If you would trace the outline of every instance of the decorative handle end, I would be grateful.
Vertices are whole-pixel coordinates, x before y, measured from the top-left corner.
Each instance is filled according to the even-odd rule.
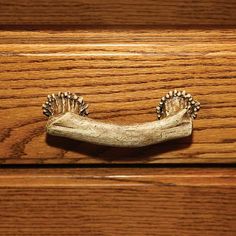
[[[88,106],[84,101],[82,96],[74,94],[70,92],[60,92],[57,94],[52,94],[47,96],[47,100],[42,106],[44,116],[45,115],[48,117],[63,114],[67,112],[72,112],[79,115],[84,116],[88,115],[88,109],[87,111]]]
[[[188,110],[187,115],[188,113],[190,117],[194,119],[197,117],[197,113],[200,109],[200,103],[192,98],[192,96],[184,91],[180,91],[174,90],[175,91],[171,91],[161,98],[161,100],[159,104],[159,106],[157,106],[157,113],[158,119],[162,119],[169,116],[172,116],[179,112],[179,111],[183,109],[187,109]]]

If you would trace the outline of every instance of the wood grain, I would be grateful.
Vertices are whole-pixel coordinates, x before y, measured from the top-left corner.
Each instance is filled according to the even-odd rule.
[[[101,30],[45,31],[0,31],[0,38],[0,100],[0,134],[1,138],[0,149],[0,160],[1,164],[32,163],[235,163],[236,157],[236,125],[235,121],[236,115],[235,103],[236,99],[236,66],[235,62],[236,54],[236,34],[234,29],[202,29],[188,30],[148,29],[139,28],[131,30],[127,29],[122,30],[110,29]],[[161,97],[170,90],[174,88],[189,91],[202,105],[198,118],[194,123],[194,135],[190,138],[141,149],[123,149],[98,146],[45,136],[44,128],[47,120],[42,115],[41,106],[48,94],[60,91],[80,92],[89,106],[90,118],[123,124],[127,124],[152,121],[156,119],[155,108]]]
[[[202,234],[211,236],[232,236],[236,234],[236,176],[235,169],[157,169],[153,168],[143,169],[138,169],[17,169],[3,169],[0,173],[0,235],[38,235],[58,236],[67,235],[142,235],[197,235]]]
[[[207,0],[190,1],[168,0],[164,1],[142,0],[118,0],[114,1],[106,0],[69,0],[65,1],[61,0],[54,1],[36,0],[7,0],[9,1],[0,0],[0,26],[30,25],[36,26],[38,25],[48,27],[51,25],[81,25],[91,25],[95,26],[114,25],[175,25],[213,25],[217,26],[228,25],[234,26],[236,19],[236,2],[233,0],[222,1],[222,0]]]

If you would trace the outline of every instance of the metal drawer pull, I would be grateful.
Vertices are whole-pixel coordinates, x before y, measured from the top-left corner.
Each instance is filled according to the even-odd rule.
[[[94,120],[87,117],[88,113],[87,109],[88,105],[84,102],[83,97],[68,92],[49,95],[47,100],[43,105],[43,113],[50,118],[49,119],[46,128],[48,134],[58,136],[65,137],[81,141],[90,142],[96,144],[120,147],[140,147],[154,144],[182,137],[190,136],[192,132],[192,119],[196,118],[198,112],[200,108],[200,103],[194,100],[190,94],[186,94],[185,91],[180,91],[174,90],[166,94],[161,100],[157,110],[158,120],[141,124],[125,125],[118,125]]]

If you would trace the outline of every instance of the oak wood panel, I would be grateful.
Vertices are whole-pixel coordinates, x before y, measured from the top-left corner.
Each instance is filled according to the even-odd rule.
[[[159,29],[114,30],[108,29],[91,31],[83,30],[68,31],[14,32],[4,31],[0,32],[0,100],[0,135],[1,139],[0,148],[0,160],[1,164],[16,163],[234,163],[236,159],[236,147],[235,143],[236,131],[235,119],[236,85],[236,66],[235,62],[236,54],[236,37],[234,29],[210,30],[169,30]],[[125,124],[156,120],[155,107],[163,95],[170,90],[175,88],[188,90],[202,105],[198,118],[194,123],[194,133],[192,137],[185,139],[145,148],[133,149],[124,149],[99,146],[51,137],[46,137],[44,130],[47,119],[42,115],[41,106],[47,94],[68,90],[81,93],[86,101],[90,106],[89,110],[91,118]]]
[[[114,44],[123,44],[127,43],[138,44],[154,44],[163,43],[167,44],[194,43],[204,43],[208,44],[215,43],[235,43],[235,29],[226,27],[222,28],[199,28],[195,29],[190,26],[181,28],[171,27],[161,28],[145,26],[135,26],[134,28],[113,26],[107,26],[100,29],[92,26],[81,29],[74,29],[63,27],[57,30],[53,29],[43,30],[44,29],[30,30],[15,29],[9,30],[1,30],[0,37],[0,44],[73,44],[107,44],[107,43]]]
[[[50,236],[55,235],[153,235],[193,235],[232,236],[236,234],[236,174],[235,169],[160,169],[151,168],[144,169],[138,169],[11,169],[2,169],[0,173],[0,235],[46,235]]]
[[[0,0],[0,26],[31,25],[37,25],[49,27],[52,25],[93,25],[97,26],[112,25],[197,25],[215,25],[219,26],[226,25],[235,25],[236,17],[236,2],[233,0],[221,1],[223,0],[207,0],[189,1],[167,0],[168,1],[138,0],[134,1],[130,0],[118,0],[114,1],[104,0],[69,0],[65,1],[59,0],[55,1],[35,0],[7,0],[9,1]]]

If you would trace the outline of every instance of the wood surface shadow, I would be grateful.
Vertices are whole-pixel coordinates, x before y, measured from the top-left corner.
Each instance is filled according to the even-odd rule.
[[[54,147],[60,148],[66,151],[70,151],[78,153],[78,160],[81,154],[89,157],[89,159],[93,158],[102,162],[111,163],[126,163],[124,162],[135,163],[139,162],[141,163],[150,162],[155,159],[156,160],[160,155],[164,153],[173,152],[174,150],[178,150],[185,149],[191,146],[193,135],[187,137],[174,140],[154,145],[144,147],[136,148],[127,148],[113,147],[91,144],[92,143],[81,142],[73,140],[67,138],[52,136],[47,134],[46,139],[47,144]],[[91,163],[91,159],[89,162]]]

